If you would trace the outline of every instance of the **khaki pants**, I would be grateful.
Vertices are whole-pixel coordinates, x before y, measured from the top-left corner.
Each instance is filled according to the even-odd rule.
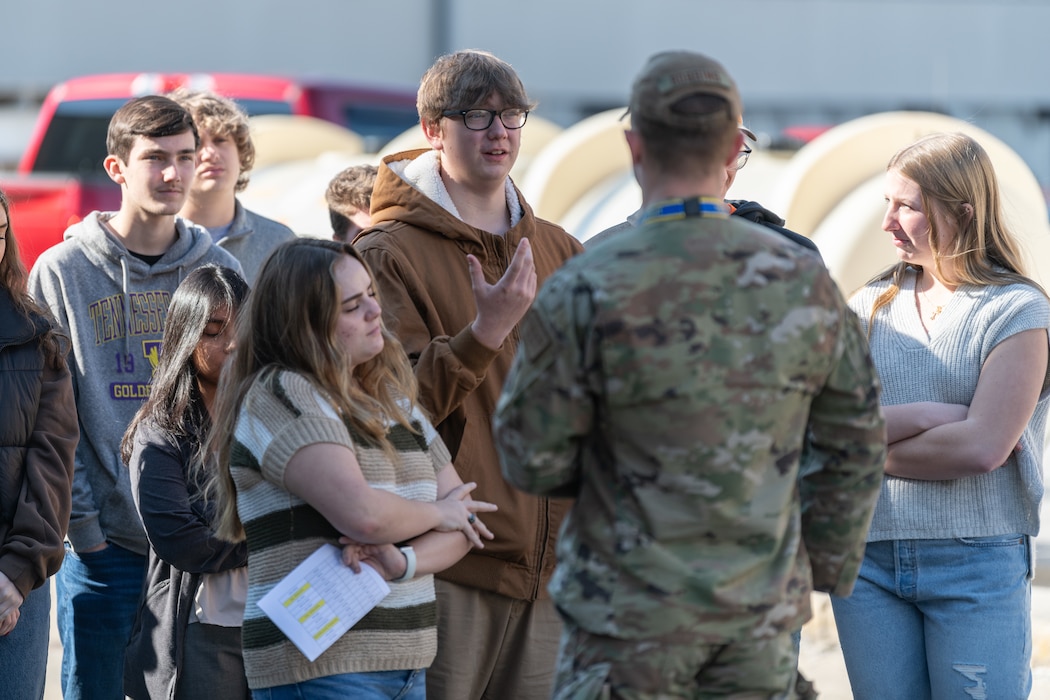
[[[428,700],[549,700],[561,630],[561,621],[552,602],[548,599],[532,602],[513,599],[493,593],[438,580],[435,584],[438,606],[438,650],[436,659],[426,673]]]

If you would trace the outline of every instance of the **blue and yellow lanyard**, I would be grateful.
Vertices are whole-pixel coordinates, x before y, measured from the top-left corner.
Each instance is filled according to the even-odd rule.
[[[651,206],[644,211],[637,224],[677,220],[694,217],[728,218],[731,212],[728,206],[723,200],[711,197],[693,197],[684,199],[664,201]]]

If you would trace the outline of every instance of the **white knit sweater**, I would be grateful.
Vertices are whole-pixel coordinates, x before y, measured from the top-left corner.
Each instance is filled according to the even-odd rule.
[[[929,401],[970,405],[983,363],[998,343],[1022,331],[1050,328],[1050,304],[1037,288],[1023,284],[1004,286],[964,286],[957,289],[927,336],[915,305],[915,271],[910,269],[896,298],[878,312],[870,337],[871,351],[882,382],[882,405],[893,405]],[[1048,378],[1044,377],[1040,399],[1022,437],[1022,450],[1014,452],[1003,466],[987,474],[945,481],[923,481],[886,475],[867,541],[994,536],[1013,533],[1036,535],[1039,529],[1039,506],[1043,491],[1042,465],[1045,427],[1050,398]],[[890,284],[886,280],[867,285],[850,300],[850,306],[858,315],[867,332],[872,303]]]

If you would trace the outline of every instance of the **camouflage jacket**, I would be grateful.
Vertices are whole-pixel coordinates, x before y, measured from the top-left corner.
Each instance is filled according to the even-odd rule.
[[[858,572],[886,451],[877,377],[860,326],[819,260],[784,238],[726,213],[720,204],[714,215],[661,222],[652,218],[572,260],[546,282],[522,326],[520,346],[495,414],[495,430],[505,477],[531,493],[578,498],[558,539],[558,565],[549,589],[557,604],[574,623],[592,633],[643,639],[688,628],[706,642],[766,637],[799,628],[808,617],[811,589],[848,595]]]

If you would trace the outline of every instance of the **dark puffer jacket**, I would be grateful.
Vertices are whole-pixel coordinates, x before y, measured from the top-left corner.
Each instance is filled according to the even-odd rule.
[[[79,436],[78,422],[69,370],[48,367],[40,347],[40,339],[50,328],[48,320],[36,315],[27,318],[16,308],[9,291],[0,287],[0,569],[14,584],[23,596],[46,582],[60,567],[64,554],[63,544],[70,517],[74,455]]]

